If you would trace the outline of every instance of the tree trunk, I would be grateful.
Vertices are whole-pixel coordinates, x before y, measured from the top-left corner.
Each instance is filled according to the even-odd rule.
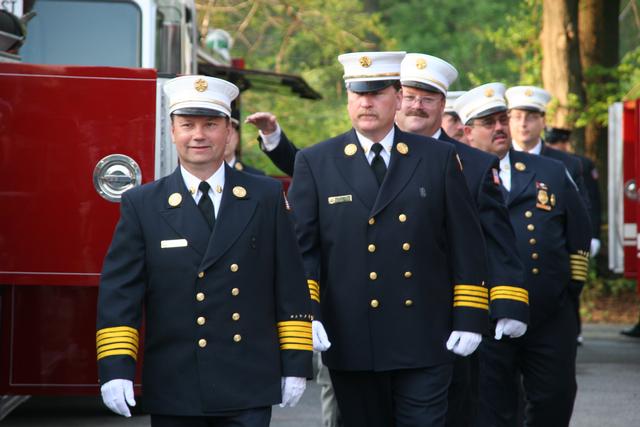
[[[579,36],[581,64],[584,74],[585,85],[590,84],[610,83],[611,77],[593,74],[593,67],[598,66],[610,68],[617,66],[619,46],[618,35],[618,24],[619,0],[579,0]],[[606,156],[606,147],[607,129],[595,123],[589,123],[586,127],[584,153],[590,157],[599,160],[604,160]],[[605,162],[600,166],[606,166]],[[592,101],[587,98],[587,102]]]
[[[620,4],[620,0],[579,0],[579,36],[581,65],[584,72],[584,87],[611,83],[611,76],[600,73],[594,73],[594,67],[601,67],[612,68],[618,65],[619,59],[619,24],[618,17]],[[601,194],[606,194],[606,185],[608,181],[607,158],[608,154],[607,143],[607,128],[591,121],[585,128],[584,154],[594,160],[600,173],[599,186]],[[602,207],[606,216],[607,197],[601,197]],[[594,102],[595,100],[590,99],[587,91],[587,102]],[[598,264],[599,271],[605,271],[604,267]],[[600,257],[601,262],[605,257]]]
[[[547,119],[548,124],[557,127],[573,129],[575,120],[575,114],[584,106],[585,95],[582,83],[582,70],[580,62],[579,44],[577,31],[578,25],[578,0],[543,0],[543,13],[541,37],[542,54],[542,78],[545,89],[549,91],[558,103],[552,114]],[[583,132],[579,130],[574,130],[574,139],[579,147],[583,146]]]

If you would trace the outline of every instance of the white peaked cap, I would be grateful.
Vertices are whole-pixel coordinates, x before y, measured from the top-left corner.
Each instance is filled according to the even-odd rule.
[[[504,84],[500,83],[489,83],[474,88],[457,98],[454,104],[454,109],[460,118],[462,123],[466,124],[471,120],[479,117],[483,117],[494,113],[507,110],[506,102],[504,95],[506,88]]]

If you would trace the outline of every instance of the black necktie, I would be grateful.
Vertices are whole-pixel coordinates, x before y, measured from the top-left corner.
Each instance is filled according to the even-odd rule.
[[[373,171],[379,185],[381,185],[383,181],[387,168],[384,160],[380,154],[383,148],[380,143],[374,143],[370,149],[376,154],[373,158],[371,163],[371,167]]]
[[[213,203],[208,193],[210,188],[210,186],[206,181],[202,181],[199,185],[199,190],[201,191],[202,195],[198,203],[198,207],[209,225],[209,226],[212,231],[215,223],[214,207]]]

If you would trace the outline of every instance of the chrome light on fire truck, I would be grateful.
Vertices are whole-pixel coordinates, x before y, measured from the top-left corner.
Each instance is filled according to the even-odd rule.
[[[112,154],[101,159],[97,164],[94,170],[93,177],[94,186],[99,195],[105,199],[112,202],[119,202],[122,194],[126,191],[141,184],[142,179],[141,170],[137,163],[131,158],[125,155],[119,154]]]
[[[632,179],[625,182],[624,187],[624,193],[627,198],[631,200],[637,200],[638,198],[638,190],[635,179]]]

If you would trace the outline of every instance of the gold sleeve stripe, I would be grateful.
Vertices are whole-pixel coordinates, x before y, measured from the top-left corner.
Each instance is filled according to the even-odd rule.
[[[125,355],[130,356],[135,360],[137,360],[137,353],[133,351],[125,349],[117,349],[119,350],[106,351],[98,354],[97,359],[98,360],[110,356]]]
[[[487,292],[487,288],[484,287],[479,285],[455,285],[454,289],[457,291],[482,291]]]
[[[310,280],[310,278],[307,282],[309,289],[310,294],[310,298],[314,301],[320,303],[320,289],[319,284],[314,280]]]
[[[519,295],[505,294],[497,294],[497,295],[491,297],[492,301],[493,301],[501,299],[506,300],[510,300],[524,302],[522,303],[528,304],[529,302],[528,298],[523,297]]]
[[[287,326],[283,327],[278,327],[279,332],[299,332],[306,333],[311,331],[313,329],[310,327],[306,328],[308,327],[290,326]]]
[[[481,304],[470,302],[464,301],[460,301],[458,302],[454,302],[453,306],[456,307],[467,307],[483,309],[488,311],[488,304]]]
[[[292,344],[281,344],[280,349],[283,350],[295,350],[312,351],[313,349],[312,345]]]
[[[320,303],[320,297],[318,293],[313,291],[310,291],[310,296],[311,300],[315,301],[319,303]]]
[[[307,280],[308,287],[317,291],[319,291],[320,288],[318,282],[317,282],[314,280],[308,279],[310,280]]]
[[[487,292],[481,291],[460,291],[456,290],[455,292],[454,290],[454,295],[469,295],[474,296],[487,298]]]
[[[280,344],[306,344],[313,345],[313,341],[311,338],[307,339],[301,338],[284,338],[280,337]]]
[[[587,276],[586,275],[582,275],[572,274],[571,278],[573,279],[571,280],[581,281],[585,281],[587,280]]]
[[[131,350],[137,352],[137,345],[135,345],[128,343],[116,343],[112,344],[109,344],[100,346],[97,350],[98,352],[99,353],[110,350],[121,348],[126,348]]]
[[[98,347],[109,344],[118,343],[122,342],[123,343],[130,343],[134,345],[136,347],[138,347],[138,340],[133,338],[127,337],[121,337],[123,338],[117,337],[119,338],[105,338],[97,340],[97,345]]]
[[[587,255],[577,254],[570,254],[570,258],[575,259],[582,259],[588,261],[588,259],[589,259]]]
[[[116,333],[119,335],[122,333],[130,333],[136,336],[137,337],[139,332],[135,329],[131,327],[125,326],[120,326],[118,327],[113,327],[105,328],[101,329],[96,332],[96,337],[98,337],[104,334],[112,333]]]
[[[495,286],[491,288],[490,293],[493,294],[497,292],[501,292],[505,291],[520,294],[524,296],[528,296],[528,291],[525,289],[520,287],[512,286],[500,285],[502,286]]]
[[[486,298],[479,298],[471,296],[454,296],[454,302],[457,301],[470,301],[482,304],[488,304],[488,299]]]
[[[134,334],[129,332],[121,332],[119,333],[104,333],[96,336],[96,340],[99,341],[103,339],[112,338],[130,338],[136,340],[138,340],[138,334]]]
[[[311,329],[311,321],[296,321],[292,320],[290,321],[281,321],[277,323],[277,325],[280,329],[280,327],[291,326],[302,327]]]

